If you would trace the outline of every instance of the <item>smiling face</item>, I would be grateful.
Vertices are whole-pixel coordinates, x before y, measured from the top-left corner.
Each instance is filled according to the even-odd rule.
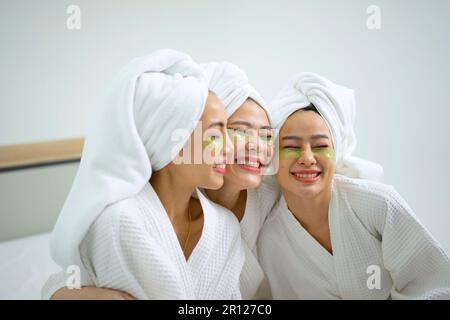
[[[219,189],[223,184],[223,177],[225,173],[226,153],[232,153],[232,146],[226,132],[227,116],[223,104],[211,91],[208,95],[201,121],[197,126],[187,142],[188,150],[182,149],[179,154],[179,157],[184,158],[183,164],[175,165],[174,169],[176,177],[183,181],[189,181],[193,186],[211,189]],[[188,156],[183,154],[188,151]]]
[[[256,188],[261,182],[262,177],[261,172],[262,168],[268,165],[273,154],[272,137],[272,132],[266,112],[254,100],[248,99],[228,118],[228,132],[234,148],[233,158],[233,164],[227,165],[225,177],[225,181],[237,185],[243,189]]]
[[[320,115],[313,111],[305,111],[299,110],[290,116],[281,128],[279,137],[280,145],[280,152],[279,169],[277,175],[277,179],[283,191],[290,193],[303,198],[314,197],[330,189],[335,170],[335,163],[334,152],[330,132],[324,120]]]

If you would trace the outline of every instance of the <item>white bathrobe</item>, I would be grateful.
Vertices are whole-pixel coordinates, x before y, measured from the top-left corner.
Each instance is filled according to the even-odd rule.
[[[271,297],[267,282],[263,271],[258,261],[257,254],[257,239],[260,231],[268,214],[271,210],[279,197],[279,190],[272,179],[266,179],[257,189],[248,189],[245,209],[245,213],[240,223],[240,230],[241,244],[240,255],[245,256],[245,261],[242,268],[242,261],[238,260],[238,265],[241,264],[242,270],[240,277],[240,289],[243,299],[251,299],[258,298],[267,299]],[[50,278],[45,285],[42,291],[42,299],[49,299],[58,290],[64,287],[71,274],[61,271]],[[118,287],[108,279],[101,281],[96,278],[95,274],[92,270],[88,276],[83,278],[90,279],[82,283],[85,287],[86,285],[101,287],[114,288],[133,294],[127,290],[132,290],[139,293],[139,297],[145,298],[148,296],[139,289],[127,287],[127,282]],[[210,201],[207,206],[213,208],[217,211],[211,215],[213,218],[217,215],[223,219],[225,215],[232,218],[226,220],[228,226],[226,229],[232,231],[234,237],[237,221],[233,213],[222,207]],[[90,250],[89,256],[87,248],[89,240],[85,239],[81,248],[80,247],[82,258],[84,263],[89,266],[88,270],[98,269],[90,261],[90,255],[96,259],[102,266],[109,265],[111,261],[100,258],[99,262],[96,258],[96,253]],[[89,239],[93,239],[98,231],[100,224],[98,221],[94,225],[96,229],[89,230]],[[175,260],[181,261],[181,266],[186,265],[182,251],[180,258]],[[135,198],[146,201],[143,197],[145,189]],[[200,199],[204,204],[206,197],[202,191]],[[230,249],[235,257],[236,255],[235,249],[230,245]],[[221,235],[216,234],[217,237],[226,236],[227,231]],[[116,251],[112,256],[117,256],[120,251]],[[234,293],[232,298],[236,298],[239,293]],[[173,234],[168,228],[169,237]],[[136,206],[132,204],[127,211]],[[188,262],[188,266],[192,260],[192,255]],[[151,186],[147,188],[153,193]],[[198,197],[199,191],[193,196]],[[127,237],[134,237],[130,233]],[[177,252],[175,252],[174,257],[177,257]],[[112,221],[106,221],[108,225]],[[108,245],[107,241],[102,245]],[[143,250],[143,256],[145,256],[145,250]],[[151,217],[147,215],[146,220]],[[167,218],[161,217],[164,221]],[[153,231],[147,234],[154,234]],[[105,233],[104,237],[109,237]],[[193,253],[198,251],[196,248]],[[173,242],[178,239],[172,239]],[[123,206],[127,204],[119,204]],[[105,217],[101,220],[105,221]],[[101,253],[101,257],[105,255]],[[119,203],[115,205],[117,207]]]
[[[239,224],[234,216],[200,196],[204,217],[202,235],[187,263],[167,214],[158,197],[148,183],[152,173],[166,167],[181,150],[201,118],[208,92],[204,71],[187,55],[167,48],[133,60],[124,67],[115,79],[103,104],[94,114],[87,135],[80,166],[70,192],[52,234],[51,247],[52,257],[62,268],[62,273],[51,278],[43,291],[44,298],[49,298],[53,292],[66,284],[64,272],[74,266],[80,268],[81,285],[93,285],[123,290],[139,299],[229,299],[240,298],[239,287],[239,278],[244,258],[243,250],[240,246]]]
[[[247,189],[247,197],[244,215],[240,223],[242,242],[245,252],[245,260],[240,279],[240,287],[243,299],[267,299],[271,298],[270,292],[264,272],[259,263],[257,249],[257,240],[261,229],[267,216],[277,201],[280,196],[280,192],[278,186],[274,185],[274,181],[270,179],[265,179],[257,189]]]
[[[89,281],[82,284],[124,291],[139,299],[240,299],[239,276],[245,257],[242,248],[238,222],[234,215],[230,215],[227,210],[211,202],[199,192],[197,192],[204,214],[204,223],[201,238],[187,261],[166,212],[153,188],[147,183],[139,194],[135,196],[108,206],[92,225],[80,246],[80,255],[88,275]],[[71,275],[62,271],[50,278],[42,292],[43,298],[49,299],[55,291],[65,286]]]
[[[258,245],[260,260],[269,280],[273,298],[280,299],[450,299],[450,261],[442,249],[417,219],[412,211],[393,187],[372,181],[356,179],[336,175],[333,183],[329,214],[329,225],[333,253],[331,254],[316,241],[301,225],[289,210],[283,196],[268,217],[261,232]]]

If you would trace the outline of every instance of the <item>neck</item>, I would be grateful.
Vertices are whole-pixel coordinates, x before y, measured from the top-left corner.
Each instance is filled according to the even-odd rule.
[[[331,184],[329,187],[317,195],[304,197],[283,190],[283,195],[286,201],[287,206],[294,216],[306,230],[310,231],[322,227],[326,222],[328,225],[328,213],[331,196]]]
[[[239,199],[241,195],[241,191],[242,192],[246,190],[234,184],[230,183],[225,180],[223,185],[220,189],[214,190],[205,190],[207,195],[210,200],[232,211],[233,207],[234,209],[238,203]]]
[[[195,186],[185,184],[173,175],[168,167],[166,167],[152,174],[150,181],[150,183],[157,194],[169,217],[172,222],[182,220],[186,220],[188,217],[188,213],[191,196],[195,190]]]

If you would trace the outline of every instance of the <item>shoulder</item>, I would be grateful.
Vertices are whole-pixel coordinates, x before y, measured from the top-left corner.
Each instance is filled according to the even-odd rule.
[[[254,190],[262,200],[269,198],[273,200],[277,199],[281,196],[281,191],[277,181],[276,180],[274,176],[264,176],[261,183],[256,189],[251,189]]]
[[[284,234],[283,227],[282,219],[281,219],[283,208],[283,202],[281,198],[273,207],[263,225],[260,232],[259,239],[274,239]]]
[[[106,232],[114,235],[118,235],[143,230],[146,224],[144,211],[142,205],[136,197],[130,197],[111,204],[104,208],[90,228],[89,233],[104,233]]]
[[[406,202],[400,195],[393,186],[368,180],[354,179],[340,176],[335,178],[335,185],[340,198],[369,230],[380,232],[384,227],[387,220],[398,221],[399,219],[418,220],[413,211]]]
[[[357,205],[361,205],[365,204],[366,207],[373,206],[377,208],[385,207],[386,209],[390,206],[395,206],[404,202],[399,194],[393,186],[386,184],[370,180],[349,178],[344,176],[336,175],[334,181],[339,194],[347,199],[352,204]]]
[[[249,190],[249,194],[253,194],[253,198],[257,201],[258,214],[262,216],[264,221],[268,217],[280,199],[281,195],[281,190],[274,176],[264,176],[262,182],[257,188]]]
[[[158,246],[153,226],[146,216],[150,216],[148,210],[134,196],[126,199],[118,201],[106,207],[100,214],[90,227],[80,246],[80,252],[88,258],[83,260],[95,262],[101,261],[105,255],[113,256],[117,256],[124,252],[136,252],[140,254],[150,247]]]

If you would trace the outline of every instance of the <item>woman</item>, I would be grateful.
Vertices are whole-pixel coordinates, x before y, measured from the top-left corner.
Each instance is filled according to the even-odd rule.
[[[232,212],[240,222],[241,234],[246,257],[240,280],[240,288],[243,299],[258,298],[267,298],[271,295],[267,290],[263,271],[257,259],[256,244],[257,237],[265,219],[279,196],[278,188],[267,179],[262,183],[263,174],[269,174],[267,166],[271,159],[273,151],[272,142],[272,132],[270,124],[270,115],[262,98],[249,83],[246,75],[240,68],[228,62],[212,62],[203,66],[208,82],[210,90],[216,93],[225,106],[225,110],[228,117],[227,127],[233,142],[234,152],[228,160],[223,185],[220,189],[215,190],[210,188],[203,191],[208,198]],[[111,299],[118,299],[127,298],[126,293],[109,290],[105,288],[85,287],[74,292],[68,289],[61,289],[62,297],[90,299],[94,298]],[[59,286],[64,287],[65,283],[61,281]]]
[[[148,56],[133,60],[122,70],[113,86],[106,104],[99,112],[87,136],[79,171],[54,231],[51,244],[53,257],[64,269],[72,264],[81,267],[81,285],[115,289],[118,297],[130,298],[124,292],[139,299],[240,299],[239,278],[244,259],[237,220],[221,207],[210,202],[197,188],[221,188],[225,171],[225,153],[231,151],[231,146],[223,144],[226,134],[226,115],[221,102],[208,90],[202,69],[186,55],[172,50],[160,50]],[[42,295],[48,298],[59,288],[64,271],[49,280]],[[209,162],[194,160],[208,153],[212,155]],[[203,131],[201,142],[194,139],[196,130]]]
[[[353,129],[355,112],[353,91],[337,85],[318,75],[311,73],[301,73],[292,78],[271,105],[271,111],[274,116],[274,126],[281,129],[279,133],[279,170],[276,177],[282,191],[282,197],[268,217],[260,235],[258,246],[262,265],[269,280],[273,298],[282,299],[423,299],[450,298],[450,261],[439,245],[419,222],[413,212],[393,187],[373,181],[381,178],[382,168],[378,165],[352,156],[356,141]]]
[[[233,139],[234,153],[232,159],[228,159],[223,186],[218,190],[209,189],[204,191],[208,198],[233,212],[240,222],[242,240],[246,254],[246,258],[240,281],[241,294],[244,299],[259,298],[269,298],[270,294],[265,286],[264,273],[257,259],[256,243],[258,235],[266,217],[279,197],[279,188],[267,178],[263,180],[263,176],[270,174],[269,164],[273,156],[272,135],[270,120],[270,114],[262,98],[250,84],[246,75],[240,68],[228,62],[213,62],[204,66],[209,84],[209,89],[216,93],[225,106],[228,119],[229,136]]]

